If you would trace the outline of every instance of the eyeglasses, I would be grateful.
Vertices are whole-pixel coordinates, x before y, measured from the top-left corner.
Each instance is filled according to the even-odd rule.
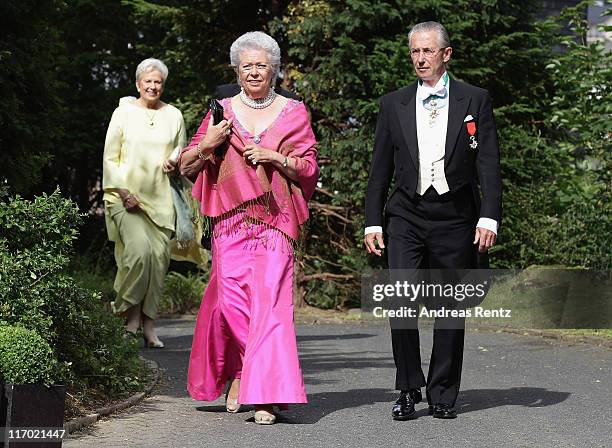
[[[245,73],[251,72],[254,67],[259,72],[263,72],[267,71],[270,67],[266,64],[246,64],[241,66],[240,67],[240,71],[244,72]]]
[[[410,53],[411,57],[415,58],[419,56],[422,52],[425,58],[432,58],[438,51],[443,50],[448,47],[444,47],[442,48],[436,49],[426,48],[420,49],[416,48],[410,49]]]

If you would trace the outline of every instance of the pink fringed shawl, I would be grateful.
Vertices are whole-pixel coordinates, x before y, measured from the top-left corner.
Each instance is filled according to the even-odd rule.
[[[315,191],[319,170],[316,160],[317,152],[316,142],[307,111],[302,102],[290,100],[272,124],[260,136],[260,147],[276,151],[294,160],[298,179],[297,183],[289,179],[269,163],[254,165],[248,164],[243,155],[245,145],[253,143],[253,136],[248,133],[237,120],[231,107],[231,98],[222,99],[225,119],[234,118],[232,133],[226,144],[227,150],[223,160],[207,161],[195,182],[192,191],[193,196],[200,201],[202,214],[213,219],[217,223],[229,217],[242,215],[264,223],[282,232],[292,240],[297,241],[299,237],[300,227],[309,217],[307,202]],[[208,113],[185,151],[195,147],[205,135],[210,117]]]

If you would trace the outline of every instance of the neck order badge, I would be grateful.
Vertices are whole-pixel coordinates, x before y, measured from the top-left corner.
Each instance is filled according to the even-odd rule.
[[[420,80],[420,87],[423,91],[421,98],[423,98],[423,105],[425,109],[429,110],[429,127],[433,126],[437,117],[439,116],[439,110],[446,106],[448,99],[448,91],[447,87],[449,78],[447,73],[445,73],[442,78],[442,85],[436,84],[436,86],[432,88],[427,86]]]

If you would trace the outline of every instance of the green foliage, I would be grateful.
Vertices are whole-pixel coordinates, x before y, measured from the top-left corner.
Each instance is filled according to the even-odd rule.
[[[366,267],[379,265],[381,260],[367,260],[362,246],[363,204],[371,158],[378,97],[406,85],[415,79],[408,52],[407,34],[412,25],[425,20],[439,20],[449,29],[454,52],[448,70],[457,78],[491,90],[501,130],[509,126],[520,135],[529,134],[526,140],[513,139],[507,154],[517,163],[509,167],[519,178],[542,168],[533,155],[528,167],[521,167],[520,151],[530,152],[531,123],[542,118],[547,109],[545,104],[552,81],[543,74],[558,27],[552,22],[535,22],[536,1],[470,1],[444,2],[416,1],[406,2],[350,0],[339,2],[317,0],[293,2],[284,16],[273,22],[271,30],[286,33],[290,57],[288,73],[294,86],[312,110],[313,121],[320,144],[321,184],[313,201],[314,211],[310,228],[311,236],[303,262],[305,277],[324,270],[328,275],[324,278],[316,278],[304,285],[307,301],[315,305],[327,307],[342,307],[358,304],[359,276]],[[509,265],[517,265],[516,245],[521,241],[510,240],[502,250],[504,255],[510,255]]]
[[[283,84],[300,94],[310,108],[317,138],[320,142],[321,187],[314,196],[304,255],[300,260],[298,285],[308,303],[326,308],[358,305],[359,276],[366,268],[379,266],[381,261],[366,257],[362,247],[363,199],[369,171],[378,97],[415,80],[408,53],[407,34],[412,24],[437,19],[448,27],[454,51],[448,70],[454,77],[488,89],[493,99],[502,148],[504,192],[504,214],[497,247],[492,252],[492,264],[498,267],[518,267],[548,263],[609,268],[610,201],[610,57],[599,44],[587,44],[584,39],[586,1],[549,20],[538,22],[533,17],[543,2],[535,0],[410,0],[307,0],[210,2],[167,0],[47,0],[2,3],[0,54],[2,152],[5,162],[0,169],[0,178],[9,178],[12,189],[25,194],[58,185],[85,206],[89,178],[99,170],[106,125],[119,97],[134,93],[134,68],[145,57],[159,57],[169,65],[170,74],[163,99],[181,108],[191,131],[198,125],[215,85],[235,80],[234,72],[228,67],[230,43],[242,32],[263,28],[279,41],[283,54]],[[45,225],[39,223],[24,242],[45,231],[44,250],[31,245],[10,259],[36,276],[55,276],[67,253]],[[81,285],[93,285],[106,274],[97,262],[95,271],[75,268]],[[179,297],[168,298],[165,307],[185,309]],[[106,301],[112,293],[108,280],[100,283]],[[191,281],[173,279],[181,289],[190,290]],[[564,38],[558,30],[570,24],[572,33]],[[7,251],[17,246],[7,239]]]
[[[588,23],[582,13],[590,2],[584,1],[575,7],[566,9],[563,16],[570,24],[578,40],[570,36],[562,40],[562,44],[567,50],[553,57],[547,67],[554,81],[555,93],[551,102],[552,109],[548,122],[561,133],[562,149],[579,150],[576,156],[583,160],[590,160],[590,165],[584,168],[600,171],[610,180],[610,165],[604,166],[602,158],[608,156],[606,162],[609,162],[612,134],[610,119],[612,115],[612,53],[606,52],[602,42],[587,43],[585,37],[588,30]]]
[[[612,54],[605,52],[601,44],[585,42],[582,37],[586,29],[583,14],[587,2],[583,2],[576,7],[567,9],[562,16],[571,23],[574,34],[562,40],[567,51],[553,54],[547,68],[552,77],[553,93],[547,97],[548,112],[538,127],[505,126],[501,128],[502,158],[504,181],[504,219],[499,245],[493,249],[499,267],[523,267],[533,264],[557,264],[602,269],[608,269],[612,264],[609,248],[612,247],[612,199],[610,195],[610,171],[611,157],[609,117],[612,110],[610,91]]]
[[[53,351],[47,342],[35,332],[21,327],[0,324],[0,383],[9,384],[40,384],[51,385],[55,383],[58,367],[57,362],[53,355]]]
[[[60,257],[53,264],[60,265],[66,262],[68,254],[72,251],[72,243],[76,238],[78,232],[75,228],[82,222],[82,218],[76,205],[71,201],[60,196],[58,189],[51,195],[44,194],[31,201],[24,200],[20,196],[16,196],[3,203],[0,213],[0,236],[6,240],[8,251],[17,251],[25,249],[39,250],[43,253]]]
[[[137,346],[123,340],[122,322],[104,310],[100,294],[83,288],[64,272],[68,264],[72,241],[77,237],[76,226],[81,220],[78,210],[73,202],[63,198],[57,190],[54,194],[38,197],[31,201],[16,197],[0,202],[0,320],[12,325],[22,326],[39,334],[50,344],[61,368],[60,380],[75,385],[83,385],[118,392],[132,388],[139,382],[140,364],[137,358]]]
[[[76,282],[84,289],[93,290],[100,292],[103,302],[108,303],[114,300],[116,294],[114,290],[114,275],[116,271],[116,267],[113,263],[114,259],[112,255],[108,256],[108,245],[98,248],[99,252],[95,258],[92,253],[76,254],[72,257],[68,270]]]
[[[178,314],[183,314],[197,311],[200,305],[206,284],[204,278],[198,273],[193,273],[189,272],[185,275],[175,272],[169,272],[165,279],[163,296],[160,301],[159,308],[159,313]]]
[[[70,195],[83,208],[87,206],[88,185],[100,170],[106,129],[113,110],[117,107],[119,97],[136,94],[134,74],[137,64],[150,55],[138,51],[137,43],[147,39],[134,24],[129,9],[116,0],[64,0],[58,3],[55,17],[51,25],[56,29],[61,41],[58,45],[65,54],[65,59],[56,63],[56,78],[62,80],[62,88],[58,90],[62,105],[61,113],[55,115],[54,128],[62,130],[62,134],[52,140],[55,147],[52,161],[45,166],[43,176],[44,185],[60,185],[65,193]],[[41,126],[34,120],[29,126]]]
[[[552,140],[557,149],[557,153],[563,155],[565,162],[559,171],[567,180],[556,193],[559,205],[551,231],[551,248],[565,264],[607,269],[612,265],[612,256],[609,249],[612,245],[612,129],[609,124],[612,113],[612,53],[606,52],[601,42],[587,43],[585,37],[588,27],[583,12],[590,2],[583,1],[573,8],[566,8],[562,17],[568,21],[577,39],[569,37],[561,42],[567,50],[554,56],[547,67],[553,77],[555,90],[551,103],[551,111],[546,122],[553,135]]]
[[[0,181],[6,179],[18,192],[31,192],[40,180],[42,168],[51,160],[55,151],[55,144],[61,137],[63,129],[57,118],[62,114],[62,102],[59,92],[63,85],[56,68],[63,63],[65,55],[58,29],[55,25],[59,19],[58,11],[63,3],[57,0],[45,0],[39,1],[26,0],[0,2],[0,76],[1,89],[0,94],[0,126],[1,130],[0,146],[3,162],[0,166]]]
[[[188,128],[194,131],[199,124],[207,108],[207,100],[213,93],[215,86],[235,81],[236,77],[229,65],[229,49],[231,44],[237,37],[246,32],[266,28],[267,22],[277,15],[281,15],[288,2],[284,0],[267,1],[259,0],[254,1],[208,2],[204,5],[200,0],[177,1],[173,0],[154,1],[138,0],[123,0],[122,4],[129,8],[133,16],[134,25],[145,36],[135,45],[139,52],[161,58],[168,65],[170,72],[168,86],[165,96],[183,111]]]

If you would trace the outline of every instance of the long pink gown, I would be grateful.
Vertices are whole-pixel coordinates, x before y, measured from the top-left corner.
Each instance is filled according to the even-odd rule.
[[[293,316],[293,271],[294,255],[287,229],[294,231],[288,225],[294,222],[300,225],[307,217],[306,200],[311,196],[318,173],[314,136],[302,103],[290,102],[269,131],[262,135],[261,146],[272,150],[274,141],[283,142],[283,118],[295,121],[300,118],[309,131],[303,143],[313,148],[302,152],[298,172],[307,190],[301,203],[293,197],[293,207],[283,215],[282,222],[278,225],[251,220],[240,208],[226,219],[217,219],[212,240],[212,269],[208,286],[203,297],[194,334],[188,374],[188,391],[193,399],[211,401],[217,399],[223,392],[227,382],[233,378],[241,378],[238,402],[242,404],[275,404],[285,409],[288,403],[307,403],[306,392],[298,356]],[[213,176],[214,169],[210,168],[194,185],[194,196],[202,200],[203,214],[213,214],[205,208],[205,198],[209,204],[217,202],[205,195],[216,194],[217,184],[205,191],[208,180],[205,175]],[[193,147],[202,137],[208,123],[205,119],[189,147]],[[236,121],[235,128],[242,142],[252,138]],[[223,100],[226,116],[233,114],[229,100]],[[285,187],[285,193],[291,196],[291,187]],[[277,180],[272,176],[272,189]]]

